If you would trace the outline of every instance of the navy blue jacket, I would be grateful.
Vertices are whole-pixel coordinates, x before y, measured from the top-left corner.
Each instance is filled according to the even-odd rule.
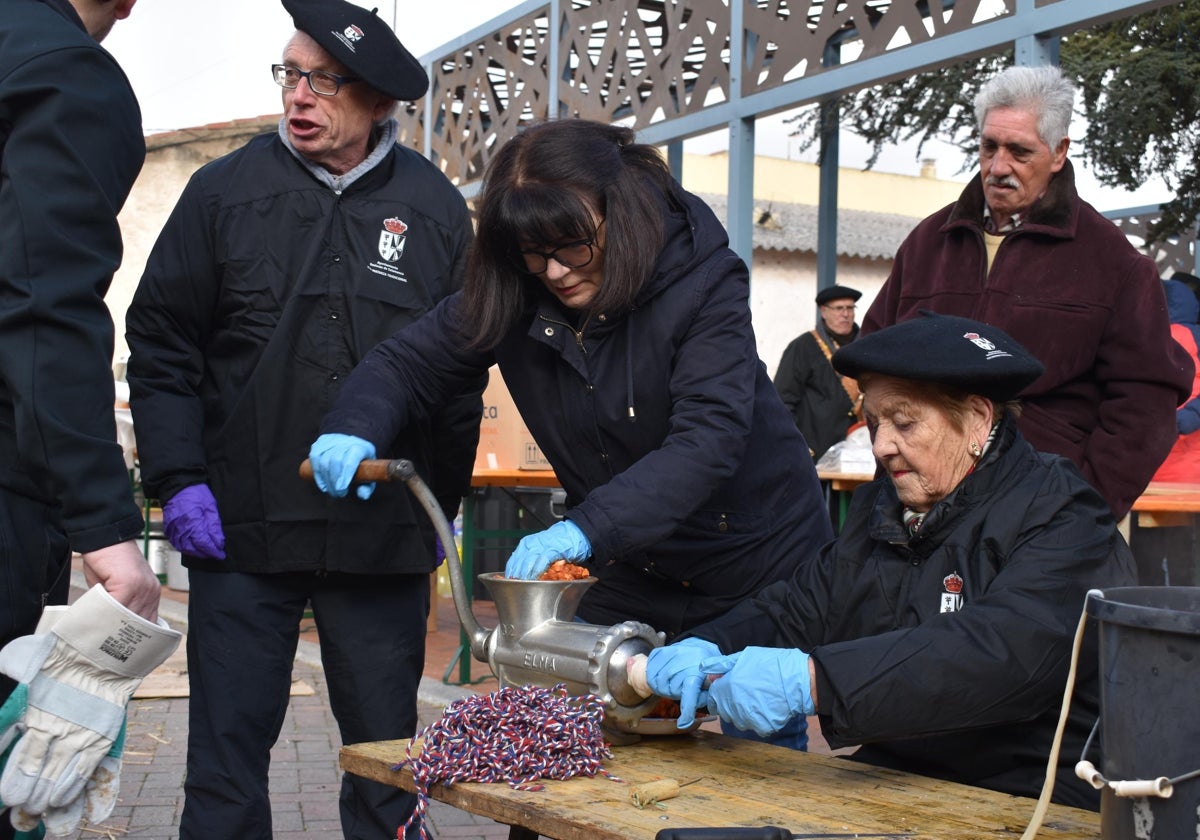
[[[419,322],[378,346],[355,370],[321,428],[382,441],[464,379],[497,362],[521,416],[568,494],[568,518],[581,528],[593,546],[594,568],[603,581],[606,566],[627,563],[654,579],[685,583],[688,593],[720,599],[725,607],[788,575],[832,537],[831,525],[808,449],[757,355],[748,299],[749,275],[712,211],[699,199],[677,188],[667,211],[664,249],[632,312],[594,315],[582,330],[575,329],[575,318],[537,284],[534,304],[491,353],[463,351],[456,327],[459,296],[450,297]],[[629,615],[661,628],[661,616]]]
[[[65,531],[74,551],[89,552],[130,539],[141,533],[144,522],[132,495],[129,475],[116,435],[112,365],[114,326],[103,298],[122,257],[121,235],[116,218],[142,166],[145,151],[139,107],[127,79],[115,60],[90,37],[72,6],[63,0],[5,0],[0,17],[0,487],[60,507]]]

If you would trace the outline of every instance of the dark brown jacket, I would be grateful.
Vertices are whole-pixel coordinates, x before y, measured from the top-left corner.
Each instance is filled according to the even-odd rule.
[[[1045,196],[1030,209],[1020,230],[1006,236],[988,273],[983,234],[984,199],[979,175],[968,184],[958,201],[922,221],[901,245],[889,277],[864,319],[862,335],[915,316],[922,309],[970,318],[999,327],[1023,344],[1045,365],[1045,373],[1020,396],[1025,409],[1018,426],[1034,448],[1069,457],[1121,518],[1143,490],[1176,439],[1175,408],[1189,396],[1194,367],[1185,352],[1171,339],[1164,293],[1155,263],[1134,249],[1119,228],[1078,197],[1069,160],[1052,180]]]

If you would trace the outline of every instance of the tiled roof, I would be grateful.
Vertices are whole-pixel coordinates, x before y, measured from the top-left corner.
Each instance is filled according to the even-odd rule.
[[[897,214],[839,209],[837,216],[838,256],[891,260],[905,238],[921,219]],[[818,206],[775,202],[768,206],[755,202],[756,223],[767,212],[770,219],[754,225],[753,247],[768,250],[815,252],[817,246]],[[726,222],[727,196],[718,194],[704,193],[699,195],[711,207],[722,222]]]
[[[173,146],[182,145],[202,140],[209,140],[226,137],[248,136],[271,131],[275,129],[282,115],[277,113],[208,124],[201,126],[151,134],[146,137],[147,150],[151,150]]]

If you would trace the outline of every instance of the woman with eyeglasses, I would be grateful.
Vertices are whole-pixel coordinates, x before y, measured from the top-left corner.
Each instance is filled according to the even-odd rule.
[[[356,465],[413,418],[424,416],[466,380],[497,362],[519,412],[568,495],[564,520],[521,541],[505,567],[507,576],[534,580],[556,558],[585,564],[598,579],[584,597],[577,613],[586,622],[604,625],[634,618],[667,633],[668,638],[717,615],[789,573],[833,536],[809,451],[759,359],[751,322],[748,273],[711,208],[679,187],[655,147],[636,143],[628,128],[574,119],[535,124],[500,148],[486,172],[464,290],[369,353],[349,378],[310,453],[319,488],[337,497],[346,494]]]

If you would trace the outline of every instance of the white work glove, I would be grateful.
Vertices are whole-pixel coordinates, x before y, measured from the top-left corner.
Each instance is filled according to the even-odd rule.
[[[125,608],[97,584],[57,618],[51,631],[17,638],[0,650],[0,671],[28,688],[28,703],[19,735],[0,778],[0,800],[13,808],[13,825],[19,829],[29,821],[44,816],[58,830],[68,834],[77,809],[80,818],[87,801],[74,808],[90,780],[98,782],[105,776],[101,766],[117,744],[123,727],[127,702],[143,678],[174,653],[182,636],[162,622],[152,623]],[[104,767],[111,773],[114,763],[108,762]]]

